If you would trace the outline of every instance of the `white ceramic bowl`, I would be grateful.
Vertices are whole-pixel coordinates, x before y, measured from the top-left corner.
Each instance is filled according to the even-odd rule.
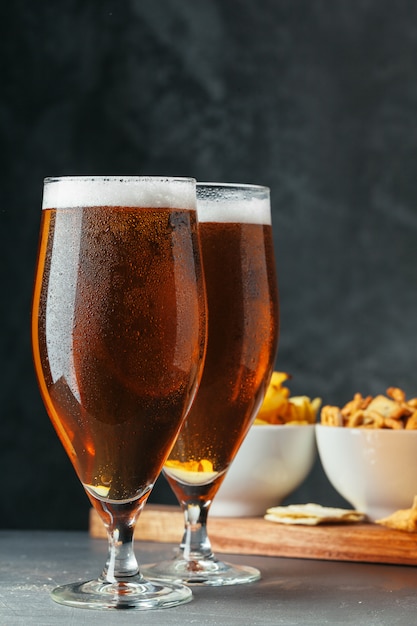
[[[253,425],[250,429],[226,475],[224,480],[213,501],[210,511],[210,515],[230,517],[264,515],[267,508],[277,505],[303,482],[312,468],[316,455],[315,433],[314,425],[285,425]]]
[[[356,509],[366,514],[371,521],[385,517],[400,509],[410,508],[417,493],[417,431],[411,430],[371,429],[352,428],[317,425],[316,430],[317,447],[324,471],[333,487]]]

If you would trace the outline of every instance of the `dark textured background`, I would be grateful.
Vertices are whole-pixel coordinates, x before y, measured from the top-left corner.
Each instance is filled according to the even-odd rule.
[[[326,403],[343,403],[356,392],[379,393],[389,385],[401,385],[410,395],[417,395],[417,176],[417,3],[412,1],[364,0],[147,0],[59,0],[34,3],[29,0],[16,0],[4,4],[0,21],[0,127],[2,166],[0,170],[1,284],[0,473],[1,477],[0,523],[1,527],[86,528],[88,503],[48,419],[39,396],[31,362],[29,326],[31,291],[38,234],[43,177],[50,175],[81,174],[144,174],[191,175],[199,179],[259,183],[271,186],[277,262],[281,300],[281,336],[277,367],[293,374],[292,392],[321,396]],[[318,466],[294,499],[332,504],[340,503]],[[152,499],[173,498],[161,482]]]

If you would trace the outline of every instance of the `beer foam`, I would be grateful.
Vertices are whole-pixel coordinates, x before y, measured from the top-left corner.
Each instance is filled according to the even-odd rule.
[[[197,206],[198,218],[200,222],[246,223],[271,225],[271,214],[269,189],[265,187],[247,185],[219,184],[197,184]]]
[[[169,208],[195,209],[196,202],[194,180],[183,178],[139,177],[63,177],[45,179],[42,209],[51,208],[57,209],[93,206],[124,206],[128,207]]]

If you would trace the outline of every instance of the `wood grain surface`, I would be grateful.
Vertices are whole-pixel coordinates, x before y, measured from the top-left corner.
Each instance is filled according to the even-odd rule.
[[[251,554],[297,558],[412,565],[417,565],[417,534],[392,530],[370,523],[350,524],[324,524],[313,527],[292,525],[283,525],[266,521],[262,518],[219,518],[214,516],[209,519],[208,526],[210,538],[214,552],[241,554]],[[135,532],[135,540],[175,543],[179,543],[183,533],[183,514],[177,506],[161,506],[148,504],[140,516]],[[106,538],[106,533],[104,527],[96,511],[92,509],[90,516],[90,535],[95,538]]]

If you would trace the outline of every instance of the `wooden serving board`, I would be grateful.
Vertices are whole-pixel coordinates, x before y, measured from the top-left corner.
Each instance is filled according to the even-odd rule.
[[[250,554],[299,558],[411,565],[417,565],[417,534],[393,530],[369,523],[337,524],[324,524],[316,526],[284,525],[266,521],[262,518],[222,518],[211,516],[208,523],[209,535],[214,552],[241,554]],[[135,540],[175,543],[179,543],[183,533],[183,515],[178,506],[161,506],[147,504],[141,514],[135,532]],[[105,538],[106,534],[103,524],[95,510],[91,508],[90,521],[90,535],[95,538]]]

